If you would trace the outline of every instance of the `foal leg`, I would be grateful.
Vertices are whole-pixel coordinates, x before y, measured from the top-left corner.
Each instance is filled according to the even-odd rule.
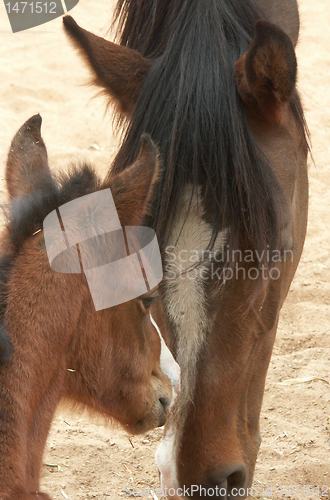
[[[26,467],[26,491],[33,492],[39,492],[33,496],[34,499],[41,498],[50,498],[48,495],[39,493],[40,479],[44,450],[48,435],[55,411],[62,394],[65,369],[64,366],[59,369],[60,376],[56,376],[50,383],[48,392],[44,395],[36,411],[28,433],[28,457]]]
[[[23,396],[17,393],[18,381],[15,376],[15,373],[9,375],[12,386],[7,385],[5,380],[0,371],[0,451],[0,500],[6,499],[17,500],[25,483],[27,452],[26,441],[27,443],[27,413],[29,413],[28,405]],[[12,388],[16,385],[16,392]]]
[[[7,388],[3,376],[0,384],[0,398],[1,402],[0,413],[0,500],[51,500],[48,495],[39,493],[39,481],[43,452],[49,429],[56,407],[62,394],[64,367],[60,366],[58,371],[59,375],[50,380],[40,393],[35,394],[32,387],[28,385],[23,386],[22,381],[17,379],[17,372],[10,374],[8,369],[6,380]]]

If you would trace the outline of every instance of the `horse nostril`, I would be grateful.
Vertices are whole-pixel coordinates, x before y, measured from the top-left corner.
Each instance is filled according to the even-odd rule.
[[[235,488],[239,490],[243,490],[246,486],[246,478],[247,476],[245,467],[241,465],[228,476],[227,480],[229,493]]]
[[[170,405],[170,400],[168,398],[164,397],[160,397],[159,400],[159,401],[164,409],[165,410],[167,410]]]
[[[231,466],[223,467],[216,469],[209,474],[208,479],[208,485],[218,486],[222,489],[225,484],[227,498],[246,498],[247,495],[245,491],[247,480],[247,476],[246,467],[243,465],[237,465]]]

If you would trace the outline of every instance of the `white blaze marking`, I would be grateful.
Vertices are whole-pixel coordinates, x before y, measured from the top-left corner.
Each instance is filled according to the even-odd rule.
[[[211,261],[204,256],[211,239],[212,231],[211,226],[203,220],[203,211],[200,198],[197,194],[191,199],[191,188],[189,188],[183,197],[182,204],[178,212],[175,226],[172,232],[171,240],[166,252],[165,261],[164,278],[166,290],[166,306],[170,319],[175,325],[177,333],[177,360],[181,369],[182,396],[189,398],[194,389],[196,365],[199,353],[204,341],[208,328],[208,322],[205,292],[204,288],[207,280]],[[220,233],[215,244],[215,248],[220,250],[223,246],[225,241],[225,233]]]
[[[208,329],[209,321],[207,314],[205,291],[204,289],[211,262],[207,259],[203,261],[203,254],[210,243],[212,232],[211,226],[203,220],[203,212],[199,196],[194,196],[191,201],[191,187],[183,197],[171,238],[170,244],[166,252],[164,273],[166,306],[168,314],[176,329],[177,358],[181,371],[181,390],[177,398],[175,413],[176,417],[170,420],[163,440],[156,454],[156,461],[161,473],[162,488],[175,488],[179,487],[177,475],[177,451],[185,418],[185,408],[187,403],[191,398],[195,386],[196,366],[200,350],[203,344]],[[225,231],[219,234],[214,248],[219,251],[224,247],[226,235]],[[193,266],[199,262],[198,268]]]

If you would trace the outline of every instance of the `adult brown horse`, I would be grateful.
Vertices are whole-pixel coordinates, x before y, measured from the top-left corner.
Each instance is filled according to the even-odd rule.
[[[40,134],[41,118],[37,115],[26,122],[16,135],[11,145],[6,172],[7,186],[10,197],[10,216],[8,225],[1,237],[0,269],[1,273],[1,323],[2,341],[7,353],[0,358],[0,500],[24,500],[51,499],[48,495],[39,491],[42,457],[49,428],[59,401],[63,398],[110,419],[115,419],[130,433],[141,433],[164,424],[171,397],[171,384],[160,368],[160,338],[151,321],[148,309],[155,296],[155,289],[139,298],[96,312],[85,276],[81,274],[56,273],[50,268],[42,228],[45,217],[59,207],[79,197],[110,188],[122,226],[139,224],[148,210],[159,176],[159,164],[157,150],[149,139],[145,139],[139,155],[130,168],[103,184],[89,165],[77,167],[56,179],[52,177],[48,165],[46,148]],[[118,281],[110,273],[109,286],[118,288]],[[79,243],[79,255],[82,263],[87,253]],[[120,237],[116,231],[111,239],[113,247]]]
[[[95,83],[104,88],[116,105],[121,117],[128,118],[126,133],[113,167],[115,172],[124,171],[136,154],[140,133],[148,132],[160,147],[164,170],[158,197],[154,205],[152,221],[162,242],[165,272],[163,295],[168,321],[171,347],[181,368],[182,388],[157,457],[164,485],[178,490],[167,490],[168,495],[229,498],[248,495],[247,487],[251,485],[260,442],[259,421],[265,381],[281,309],[299,261],[305,237],[308,200],[307,162],[308,144],[304,117],[296,87],[297,65],[294,47],[298,39],[299,21],[296,0],[119,0],[116,12],[119,18],[120,46],[105,40],[79,27],[71,17],[65,18],[65,28],[95,74]]]

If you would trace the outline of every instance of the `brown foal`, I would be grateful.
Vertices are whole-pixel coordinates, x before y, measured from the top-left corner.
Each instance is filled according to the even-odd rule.
[[[9,154],[6,173],[7,187],[10,198],[9,220],[1,238],[1,352],[0,374],[0,500],[26,500],[49,499],[48,494],[38,492],[44,447],[56,407],[63,398],[120,423],[129,433],[140,433],[164,424],[171,397],[170,382],[160,369],[160,339],[151,322],[148,309],[156,296],[154,290],[141,298],[101,311],[95,311],[85,277],[80,274],[63,274],[52,271],[48,262],[42,228],[43,219],[49,212],[65,202],[110,187],[122,226],[140,224],[149,210],[160,175],[157,149],[149,138],[144,138],[139,154],[131,167],[105,184],[100,181],[91,167],[84,165],[76,168],[56,179],[52,178],[48,165],[46,149],[40,134],[41,118],[37,115],[24,124],[13,140]]]

